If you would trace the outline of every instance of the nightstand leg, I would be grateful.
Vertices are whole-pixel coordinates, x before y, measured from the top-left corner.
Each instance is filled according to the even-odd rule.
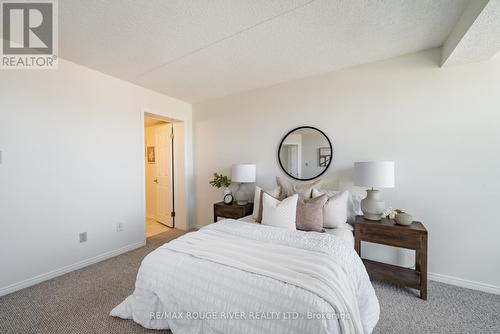
[[[427,300],[427,235],[423,235],[421,238],[421,242],[420,249],[416,249],[416,263],[415,268],[420,274],[420,296],[422,300]]]
[[[355,241],[354,246],[355,246],[355,250],[360,257],[361,257],[361,240],[357,237],[355,237]]]

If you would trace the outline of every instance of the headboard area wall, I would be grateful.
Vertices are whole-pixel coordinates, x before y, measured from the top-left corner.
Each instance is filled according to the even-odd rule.
[[[403,208],[412,213],[415,219],[423,221],[429,230],[429,266],[434,278],[467,282],[500,289],[500,267],[491,264],[500,262],[500,245],[497,241],[500,230],[495,209],[500,187],[500,159],[497,148],[500,142],[500,80],[489,75],[493,71],[500,72],[500,59],[485,63],[445,68],[438,67],[440,51],[435,49],[419,53],[308,78],[195,104],[193,108],[194,154],[196,200],[195,207],[196,225],[210,224],[213,203],[220,200],[221,194],[207,184],[215,171],[229,174],[231,164],[250,162],[257,165],[257,184],[264,188],[274,188],[276,175],[286,177],[278,162],[277,152],[280,141],[287,132],[298,126],[307,125],[321,129],[331,139],[335,151],[332,164],[321,177],[328,188],[344,189],[352,187],[352,169],[354,161],[387,160],[396,163],[395,188],[383,190],[387,205]],[[363,252],[375,258],[387,258],[391,261],[411,266],[409,254],[375,247]],[[480,211],[482,219],[478,219],[476,213]]]

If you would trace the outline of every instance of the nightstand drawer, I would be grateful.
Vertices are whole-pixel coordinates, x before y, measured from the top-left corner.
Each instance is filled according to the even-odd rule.
[[[362,241],[383,244],[391,246],[412,249],[417,249],[420,247],[421,243],[418,232],[413,233],[410,231],[404,231],[407,232],[403,234],[397,233],[398,231],[367,227],[359,227],[356,231]]]
[[[217,215],[222,217],[231,218],[239,218],[243,216],[244,212],[244,207],[238,208],[237,207],[228,205],[229,206],[219,206],[217,209]]]
[[[248,203],[244,205],[238,205],[234,203],[229,205],[224,204],[223,202],[219,202],[214,204],[214,222],[217,222],[217,218],[220,217],[236,219],[239,219],[252,214],[253,210],[253,203]]]

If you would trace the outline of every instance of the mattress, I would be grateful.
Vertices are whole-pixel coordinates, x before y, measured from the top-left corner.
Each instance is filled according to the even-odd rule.
[[[325,227],[325,233],[327,233],[331,235],[333,235],[341,239],[345,242],[351,247],[354,247],[354,238],[352,230],[353,230],[352,226],[346,223],[342,227],[334,229],[326,229]],[[253,217],[254,216],[250,215],[239,219],[239,220],[252,223],[257,223]],[[314,233],[316,232],[312,232],[310,233]]]

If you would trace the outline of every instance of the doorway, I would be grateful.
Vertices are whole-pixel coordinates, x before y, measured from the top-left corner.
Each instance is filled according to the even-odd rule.
[[[175,226],[174,191],[174,137],[173,133],[174,129],[172,122],[148,116],[144,116],[144,122],[145,164],[145,181],[146,213],[146,238],[167,231]]]
[[[286,137],[282,144],[283,148],[279,153],[280,155],[280,161],[283,165],[283,168],[292,176],[300,178],[302,174],[302,135],[298,134],[291,134]]]

